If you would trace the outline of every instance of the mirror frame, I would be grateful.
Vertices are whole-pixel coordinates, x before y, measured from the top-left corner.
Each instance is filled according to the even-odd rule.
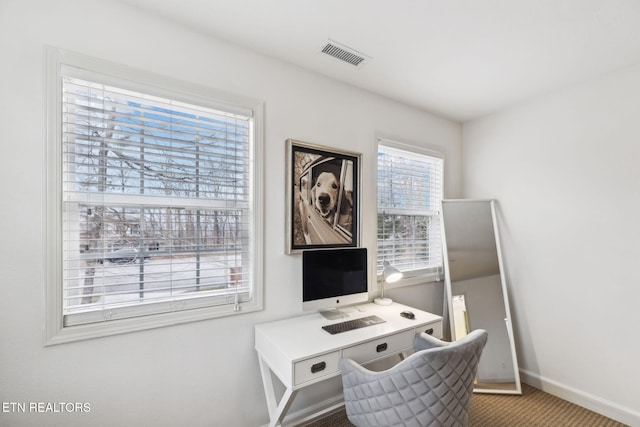
[[[445,283],[445,305],[444,310],[449,322],[449,331],[452,342],[456,339],[455,326],[453,312],[453,295],[445,226],[444,216],[445,204],[458,203],[487,203],[492,218],[493,234],[495,240],[503,301],[506,317],[504,319],[508,337],[514,374],[514,388],[488,387],[487,389],[477,385],[474,386],[474,392],[481,393],[510,394],[522,394],[522,390],[516,352],[510,307],[508,298],[507,287],[498,227],[496,208],[496,201],[492,199],[444,199],[441,203],[440,217],[442,238],[443,260]],[[492,331],[488,331],[490,338]]]

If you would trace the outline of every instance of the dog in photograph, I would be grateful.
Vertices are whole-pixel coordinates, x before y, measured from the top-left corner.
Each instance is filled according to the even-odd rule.
[[[312,203],[316,209],[329,223],[333,224],[336,215],[339,215],[338,223],[350,230],[352,221],[351,217],[353,204],[351,191],[341,191],[340,183],[337,177],[332,172],[321,172],[317,177],[311,191]]]

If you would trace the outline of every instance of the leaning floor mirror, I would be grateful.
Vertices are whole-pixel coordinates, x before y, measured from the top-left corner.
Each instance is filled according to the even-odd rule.
[[[441,212],[445,273],[445,295],[452,340],[458,339],[475,329],[486,329],[489,335],[479,363],[474,391],[481,393],[522,394],[516,354],[498,231],[495,200],[443,200]]]

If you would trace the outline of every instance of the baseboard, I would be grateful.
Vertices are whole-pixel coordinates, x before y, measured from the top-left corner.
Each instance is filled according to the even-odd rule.
[[[617,404],[602,398],[568,386],[523,369],[520,369],[521,379],[525,383],[548,393],[615,420],[633,427],[640,427],[640,412]]]

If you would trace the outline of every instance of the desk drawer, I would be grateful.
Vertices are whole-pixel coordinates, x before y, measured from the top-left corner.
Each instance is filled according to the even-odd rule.
[[[298,385],[312,380],[339,372],[338,364],[340,357],[340,351],[336,351],[330,353],[297,362],[294,365],[294,375],[293,384]]]
[[[414,329],[404,332],[377,339],[344,349],[343,352],[343,357],[352,359],[361,364],[370,361],[390,355],[399,353],[402,351],[413,347],[415,333]]]
[[[425,332],[430,335],[436,338],[442,339],[442,321],[432,323],[416,328],[416,336],[423,332]]]

